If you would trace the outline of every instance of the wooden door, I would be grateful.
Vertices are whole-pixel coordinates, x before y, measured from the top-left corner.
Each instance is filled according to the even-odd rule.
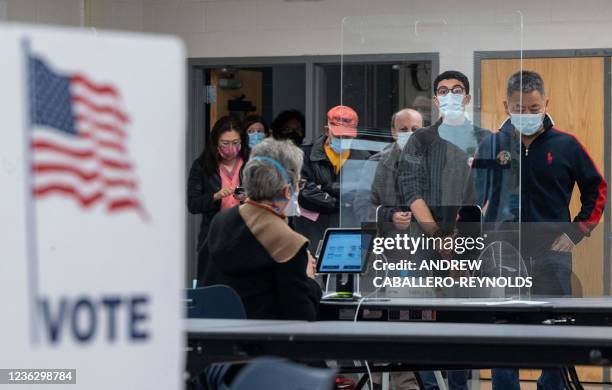
[[[216,121],[221,117],[229,114],[228,107],[228,101],[244,95],[246,100],[250,100],[257,109],[253,112],[248,113],[253,114],[261,115],[262,109],[262,72],[258,71],[242,70],[238,70],[236,74],[237,78],[242,84],[241,88],[237,89],[225,89],[219,87],[219,80],[222,76],[221,69],[213,69],[211,72],[211,84],[216,91],[216,102],[211,104],[210,113],[210,126],[211,130]]]
[[[604,146],[605,86],[604,57],[571,57],[569,58],[531,58],[523,60],[523,69],[537,72],[543,77],[549,101],[548,111],[552,117],[556,127],[575,135],[585,147],[602,173],[604,172]],[[487,59],[481,61],[480,99],[481,97],[481,127],[497,130],[506,116],[502,102],[506,99],[506,84],[509,77],[521,68],[519,59]],[[585,239],[573,250],[573,277],[572,284],[573,296],[600,296],[604,293],[603,288],[604,229],[601,224],[593,232],[590,238]],[[598,381],[602,380],[602,370],[597,368],[580,369],[579,372],[580,379]],[[575,186],[570,206],[572,218],[580,211],[580,193]],[[525,370],[521,372],[521,379],[536,379],[540,372],[533,370]]]

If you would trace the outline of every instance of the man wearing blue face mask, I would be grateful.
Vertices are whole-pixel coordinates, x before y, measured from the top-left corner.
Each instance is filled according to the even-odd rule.
[[[543,79],[537,72],[521,71],[511,75],[507,85],[507,99],[503,104],[508,117],[502,125],[500,131],[487,138],[480,146],[473,164],[476,172],[480,202],[486,206],[485,221],[498,223],[503,222],[520,223],[521,254],[533,283],[531,290],[532,296],[548,296],[561,297],[571,295],[572,248],[593,230],[601,219],[606,201],[607,183],[583,146],[574,136],[556,128],[548,111],[548,98],[545,92]],[[493,390],[520,390],[518,369],[494,369],[492,380]],[[558,369],[544,369],[537,383],[538,389],[563,389],[564,385]],[[568,209],[573,190],[576,183],[580,191],[581,210],[572,221]],[[511,178],[512,170],[506,169],[512,164],[520,164],[520,173]],[[514,194],[515,202],[508,202],[507,193]]]
[[[402,207],[400,195],[397,185],[397,179],[398,163],[401,152],[416,129],[423,128],[423,117],[417,110],[407,108],[396,112],[391,119],[391,134],[394,142],[389,144],[380,152],[375,154],[368,159],[368,163],[375,164],[376,168],[373,177],[364,177],[363,179],[372,183],[368,190],[358,194],[355,201],[355,207],[362,222],[371,221],[376,221],[384,225],[391,224],[395,229],[404,230],[408,229],[411,217],[407,207]]]
[[[302,176],[306,181],[305,188],[300,191],[299,200],[302,215],[294,221],[296,230],[309,238],[311,252],[315,252],[319,241],[328,227],[339,227],[339,216],[341,207],[346,207],[346,202],[340,206],[340,177],[343,166],[347,160],[366,160],[370,154],[365,151],[352,149],[350,143],[357,135],[358,115],[352,108],[345,106],[335,106],[327,112],[327,126],[323,128],[324,133],[311,144],[301,146],[304,153],[304,165],[302,171]]]
[[[402,195],[403,202],[410,208],[413,215],[425,233],[432,235],[442,235],[450,233],[442,229],[440,223],[451,224],[456,220],[456,215],[444,215],[433,212],[431,207],[442,206],[456,206],[464,204],[470,204],[475,200],[468,184],[471,158],[477,145],[491,132],[473,125],[466,117],[465,108],[471,101],[469,81],[463,73],[456,71],[445,71],[435,78],[433,88],[434,95],[433,101],[439,112],[440,116],[437,122],[414,133],[403,150],[398,173],[398,182]],[[443,208],[445,213],[449,212],[450,208]]]
[[[456,71],[445,71],[435,78],[433,86],[433,102],[439,112],[439,119],[432,125],[418,130],[412,135],[403,149],[398,164],[398,185],[401,195],[402,205],[407,206],[418,224],[414,231],[437,237],[451,236],[454,232],[459,206],[474,204],[475,200],[469,175],[471,158],[479,142],[491,133],[473,125],[466,116],[465,109],[471,100],[469,80],[463,73]],[[450,390],[467,390],[468,370],[448,371],[449,385]],[[451,254],[440,251],[423,251],[415,254],[413,260],[450,258]],[[432,372],[421,372],[421,376],[426,390],[432,390],[438,388]],[[444,296],[453,296],[453,291],[448,289],[438,292]]]
[[[467,105],[471,102],[470,87],[469,80],[463,73],[456,71],[446,71],[437,76],[434,82],[434,96],[433,101],[439,112],[441,121],[437,129],[440,137],[445,140],[455,145],[464,151],[471,157],[474,153],[477,145],[489,132],[474,125],[469,119],[465,111]]]

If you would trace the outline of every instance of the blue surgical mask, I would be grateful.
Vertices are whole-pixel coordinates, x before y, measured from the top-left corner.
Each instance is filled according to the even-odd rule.
[[[514,127],[523,135],[530,136],[534,134],[542,127],[544,115],[542,112],[537,114],[511,114],[511,122]]]
[[[440,111],[445,121],[456,122],[464,118],[464,108],[462,104],[463,99],[465,95],[459,94],[449,93],[445,95],[436,97],[438,98]]]
[[[412,134],[412,132],[398,132],[397,135],[397,141],[396,141],[400,149],[403,149],[407,143],[409,139]]]
[[[341,154],[343,150],[345,150],[346,149],[342,143],[342,139],[334,137],[330,135],[331,140],[330,141],[329,145],[333,151],[337,154]]]
[[[249,147],[252,148],[262,142],[264,138],[265,138],[263,133],[259,132],[248,133],[249,141]]]

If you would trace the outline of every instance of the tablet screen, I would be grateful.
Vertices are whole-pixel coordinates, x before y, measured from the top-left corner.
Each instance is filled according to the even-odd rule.
[[[317,266],[318,273],[359,273],[363,271],[364,258],[372,238],[371,233],[364,233],[358,229],[353,230],[343,229],[334,230],[330,229],[326,233]]]

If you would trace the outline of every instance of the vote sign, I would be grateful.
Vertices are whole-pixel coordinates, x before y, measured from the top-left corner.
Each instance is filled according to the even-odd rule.
[[[174,38],[102,32],[7,25],[0,27],[0,124],[0,186],[3,195],[0,204],[0,305],[2,312],[0,368],[49,369],[76,369],[77,387],[91,389],[182,388],[183,344],[181,320],[184,247],[184,55],[181,43]]]

